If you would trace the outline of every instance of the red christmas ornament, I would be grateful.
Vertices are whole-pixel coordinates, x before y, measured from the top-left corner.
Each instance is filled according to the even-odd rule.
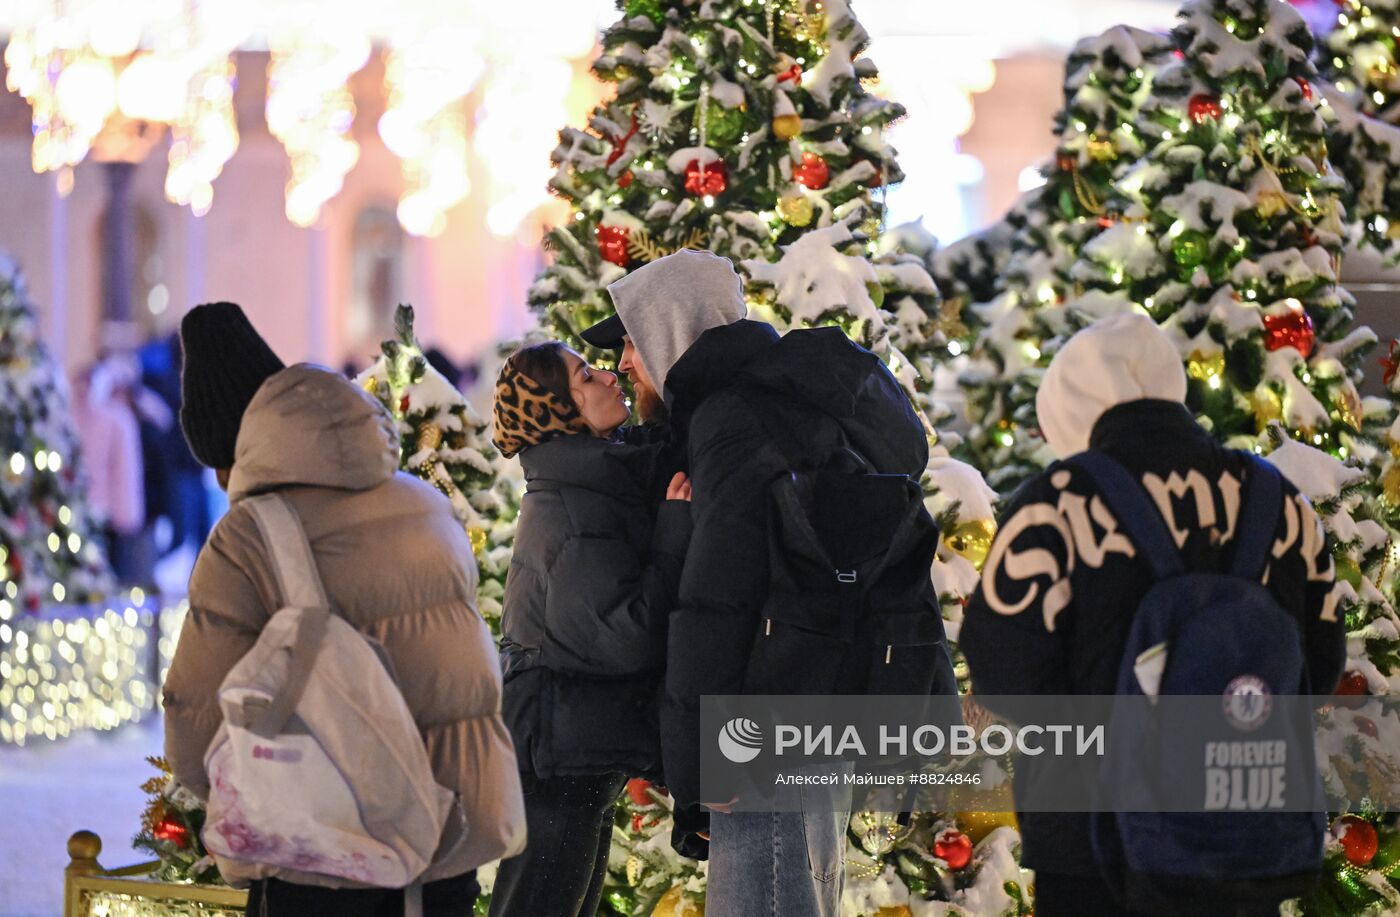
[[[1376,723],[1368,717],[1360,715],[1355,715],[1353,720],[1359,732],[1373,738],[1378,738],[1378,728]]]
[[[874,174],[866,183],[867,187],[874,188],[880,188],[884,183],[884,173],[881,165],[872,161],[875,170]]]
[[[1341,679],[1334,694],[1340,696],[1365,696],[1370,694],[1367,678],[1362,673],[1355,671],[1349,671]]]
[[[699,159],[689,161],[685,169],[685,190],[697,196],[722,194],[727,188],[727,167],[721,159],[706,164],[702,167]]]
[[[189,839],[189,833],[185,826],[167,816],[152,827],[152,835],[158,840],[169,842],[180,848],[187,847]]]
[[[1071,171],[1077,166],[1077,160],[1076,156],[1070,153],[1063,153],[1058,156],[1056,162],[1057,170],[1066,172]]]
[[[1287,347],[1293,347],[1302,357],[1307,358],[1312,352],[1315,341],[1315,334],[1312,321],[1306,311],[1301,309],[1281,315],[1264,315],[1265,335],[1265,348],[1271,352]]]
[[[31,613],[38,613],[41,608],[41,598],[36,594],[31,594],[26,597],[25,602],[26,610]]]
[[[643,816],[639,813],[634,813],[631,818],[631,828],[633,832],[640,832],[643,826]]]
[[[956,829],[950,828],[939,834],[935,841],[933,851],[935,856],[945,861],[952,870],[959,870],[965,867],[971,860],[973,849],[973,845],[970,839],[964,834]]]
[[[653,786],[649,781],[641,778],[633,778],[626,783],[626,791],[633,804],[639,806],[653,805],[655,801],[647,791]]]
[[[801,164],[793,168],[792,173],[793,179],[811,190],[821,190],[827,186],[829,179],[829,168],[824,160],[814,153],[804,151]]]
[[[630,186],[634,179],[634,173],[630,170],[626,170],[618,177],[617,182],[619,188],[624,190]]]
[[[791,67],[779,74],[776,82],[781,83],[787,81],[793,81],[795,84],[799,82],[803,71],[800,65],[794,63]]]
[[[1175,49],[1171,52],[1175,58],[1179,60],[1184,60],[1185,56],[1184,52],[1179,49]]]
[[[1188,115],[1194,123],[1201,124],[1207,119],[1219,118],[1223,111],[1220,98],[1214,95],[1201,93],[1194,95],[1188,100]]]
[[[1348,814],[1338,818],[1332,825],[1332,834],[1340,843],[1347,859],[1353,866],[1362,867],[1370,863],[1378,850],[1378,836],[1375,827],[1361,817]]]
[[[635,112],[631,115],[630,129],[622,137],[613,139],[614,147],[606,161],[607,165],[612,165],[622,154],[628,140],[638,132],[638,121]]]
[[[596,229],[595,233],[600,254],[603,259],[616,265],[625,267],[629,261],[628,248],[629,231],[624,227],[599,225]]]
[[[1379,360],[1383,369],[1383,383],[1388,386],[1395,378],[1400,365],[1400,355],[1397,355],[1397,347],[1400,347],[1400,340],[1392,340],[1388,354]]]
[[[1105,216],[1101,216],[1097,218],[1098,225],[1102,228],[1109,228],[1116,224],[1112,218]]]
[[[1295,77],[1295,82],[1299,85],[1303,98],[1308,101],[1312,101],[1313,97],[1313,92],[1309,82],[1304,77]]]
[[[399,414],[407,414],[410,404],[410,399],[408,394],[406,394],[401,397],[399,404]]]

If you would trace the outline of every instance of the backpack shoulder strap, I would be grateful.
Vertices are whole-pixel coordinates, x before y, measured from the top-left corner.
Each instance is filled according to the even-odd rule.
[[[1067,459],[1067,463],[1080,468],[1093,479],[1103,499],[1123,530],[1149,564],[1158,580],[1180,575],[1184,569],[1178,548],[1158,509],[1143,486],[1119,462],[1102,452],[1088,451]]]
[[[248,728],[253,734],[269,739],[281,732],[295,711],[308,682],[329,624],[329,604],[302,526],[290,504],[279,495],[269,494],[252,498],[248,501],[273,566],[284,604],[303,611],[293,647],[288,679],[266,710]]]
[[[276,494],[267,494],[249,498],[246,502],[253,514],[273,567],[283,601],[286,606],[308,609],[313,608],[326,608],[329,604],[305,532],[294,510],[284,498]]]
[[[1282,510],[1282,478],[1275,466],[1251,453],[1241,453],[1245,460],[1245,481],[1244,496],[1236,529],[1236,544],[1232,575],[1253,581],[1261,580],[1268,562]]]

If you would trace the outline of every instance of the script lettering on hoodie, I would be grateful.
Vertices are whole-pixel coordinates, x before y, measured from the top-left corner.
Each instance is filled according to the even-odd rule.
[[[989,607],[1000,615],[1018,615],[1039,601],[1046,631],[1054,632],[1056,618],[1072,600],[1071,577],[1079,563],[1096,570],[1113,554],[1132,559],[1137,553],[1106,504],[1097,496],[1089,497],[1066,490],[1072,475],[1067,469],[1053,473],[1049,483],[1058,492],[1055,503],[1037,501],[1022,506],[1003,524],[982,572],[983,595]],[[1233,474],[1223,471],[1214,487],[1202,472],[1194,469],[1185,473],[1173,472],[1165,478],[1148,472],[1142,481],[1168,525],[1179,548],[1185,544],[1191,532],[1207,527],[1216,543],[1227,542],[1234,537],[1241,505],[1242,484]],[[1272,557],[1281,558],[1297,545],[1305,563],[1308,581],[1325,583],[1332,578],[1332,560],[1319,519],[1304,496],[1295,493],[1284,502],[1283,531],[1272,547]],[[1344,584],[1340,583],[1329,594],[1319,617],[1335,622]],[[1194,508],[1194,519],[1184,511],[1188,507]],[[1268,569],[1262,582],[1268,584]]]

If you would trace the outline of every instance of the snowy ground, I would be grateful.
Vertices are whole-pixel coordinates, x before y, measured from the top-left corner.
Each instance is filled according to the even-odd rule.
[[[67,862],[66,841],[70,834],[84,828],[97,832],[103,841],[102,864],[112,868],[144,859],[128,847],[146,800],[139,785],[154,773],[143,758],[162,753],[160,715],[152,715],[146,722],[125,727],[110,734],[85,734],[61,742],[16,748],[0,745],[0,917],[60,917],[62,910],[62,875]]]

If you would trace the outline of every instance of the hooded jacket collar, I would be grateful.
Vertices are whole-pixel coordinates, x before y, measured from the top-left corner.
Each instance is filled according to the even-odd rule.
[[[767,323],[744,319],[737,322],[705,331],[671,368],[666,385],[666,398],[674,426],[679,430],[683,430],[695,408],[713,393],[728,387],[744,368],[779,341],[777,330]]]
[[[850,340],[838,327],[808,329],[779,338],[775,329],[765,323],[748,320],[706,332],[673,368],[670,385],[673,426],[685,437],[690,416],[705,398],[738,382],[776,393],[819,410],[839,423],[852,445],[885,473],[902,473],[918,479],[928,464],[928,442],[913,406],[896,380],[880,366],[879,358]]]
[[[647,446],[630,445],[619,441],[605,440],[591,434],[575,434],[554,439],[525,449],[519,456],[528,486],[536,490],[553,486],[569,486],[587,489],[620,499],[641,499],[644,495],[659,445]]]
[[[1160,449],[1164,444],[1182,444],[1199,440],[1213,441],[1197,422],[1187,407],[1182,402],[1157,399],[1140,399],[1116,405],[1104,412],[1094,426],[1090,438],[1090,449],[1113,453]]]
[[[354,491],[367,490],[392,478],[398,469],[399,443],[395,423],[383,406],[364,390],[338,374],[310,364],[300,364],[275,373],[262,384],[243,414],[229,484],[229,499],[235,501],[249,495],[290,486],[320,486]]]

